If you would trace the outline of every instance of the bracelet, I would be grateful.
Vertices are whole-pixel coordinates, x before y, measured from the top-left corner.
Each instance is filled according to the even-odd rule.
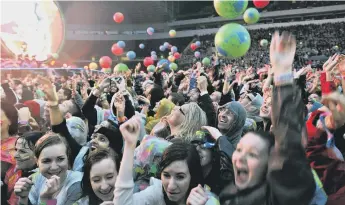
[[[48,101],[47,103],[47,107],[50,108],[58,107],[59,106],[59,102],[57,101],[51,102],[53,101]]]

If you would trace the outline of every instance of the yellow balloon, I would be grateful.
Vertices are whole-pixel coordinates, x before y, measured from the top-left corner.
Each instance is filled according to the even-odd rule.
[[[175,57],[173,56],[169,56],[168,59],[170,62],[174,62],[175,61]]]
[[[96,70],[98,67],[97,63],[93,62],[92,61],[89,65],[89,68],[92,70]]]

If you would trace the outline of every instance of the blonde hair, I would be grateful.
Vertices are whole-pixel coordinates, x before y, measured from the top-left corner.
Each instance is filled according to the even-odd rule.
[[[185,114],[185,119],[181,124],[179,127],[179,131],[173,136],[182,138],[185,140],[190,142],[193,138],[194,134],[195,136],[196,131],[200,130],[202,126],[206,126],[207,124],[207,118],[205,112],[199,107],[197,103],[192,102],[187,104],[188,108],[184,110]]]

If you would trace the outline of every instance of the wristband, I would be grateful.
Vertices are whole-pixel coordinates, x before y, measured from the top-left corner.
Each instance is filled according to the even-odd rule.
[[[29,125],[29,122],[24,120],[21,120],[17,122],[19,123],[17,124],[22,125]]]
[[[57,101],[49,101],[48,100],[47,105],[49,108],[53,107],[57,107],[59,104],[59,102]]]
[[[274,81],[275,85],[279,85],[277,86],[283,85],[292,84],[294,79],[293,73],[285,73],[287,74],[282,74],[274,77]]]

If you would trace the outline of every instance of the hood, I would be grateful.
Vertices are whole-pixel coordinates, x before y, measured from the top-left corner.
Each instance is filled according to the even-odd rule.
[[[250,103],[245,106],[244,107],[247,113],[247,117],[254,120],[255,122],[259,122],[263,121],[261,117],[259,116],[260,114],[260,109],[263,103],[263,99],[261,95],[260,94],[256,94],[256,95],[252,100]]]
[[[72,116],[74,117],[71,117],[66,120],[66,124],[70,134],[81,146],[84,146],[86,144],[87,140],[88,131],[87,126],[83,120],[81,118]]]
[[[224,108],[227,109],[234,114],[234,118],[233,121],[230,126],[226,132],[222,133],[223,134],[228,137],[228,138],[230,142],[235,142],[232,144],[237,144],[242,135],[243,130],[246,120],[247,116],[246,111],[242,105],[238,102],[233,101],[235,102],[230,102],[220,107],[220,108]]]

